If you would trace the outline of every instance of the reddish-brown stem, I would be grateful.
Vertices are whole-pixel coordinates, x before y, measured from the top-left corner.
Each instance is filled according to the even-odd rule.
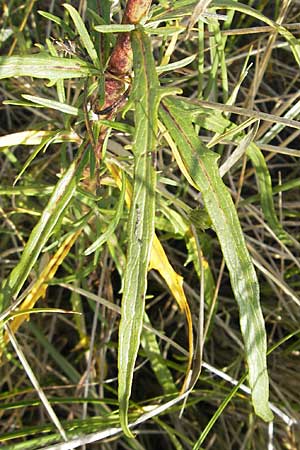
[[[130,76],[132,69],[132,59],[133,59],[131,46],[130,33],[120,33],[117,39],[117,42],[112,52],[109,62],[107,70],[105,74],[105,97],[104,104],[100,107],[94,104],[94,112],[99,114],[109,110],[107,117],[112,118],[124,102],[123,99],[124,93],[127,89],[126,82]],[[146,15],[151,5],[151,0],[128,0],[125,9],[122,23],[127,24],[136,24],[140,22],[142,18]],[[102,156],[99,148],[103,139],[101,132],[100,134],[96,154],[97,159]]]
[[[113,119],[126,100],[128,89],[126,83],[131,74],[133,57],[131,44],[130,33],[120,33],[117,39],[117,42],[112,52],[109,62],[107,70],[105,74],[105,91],[104,104],[100,107],[95,101],[93,108],[95,113],[103,116],[108,119]],[[123,18],[122,23],[127,24],[138,24],[147,13],[151,5],[151,0],[128,0],[126,6]],[[106,134],[107,129],[104,125],[100,131],[98,140],[94,148],[97,168],[97,178],[99,175],[99,169],[102,156],[102,149]]]

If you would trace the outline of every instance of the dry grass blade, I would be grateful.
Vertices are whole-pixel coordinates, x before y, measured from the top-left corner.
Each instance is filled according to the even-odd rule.
[[[235,106],[231,106],[213,102],[201,100],[193,101],[194,104],[199,104],[210,109],[215,109],[223,112],[227,112],[257,119],[267,121],[272,123],[276,123],[291,127],[291,128],[300,129],[300,122],[295,120],[289,119],[282,117],[257,111]]]
[[[5,328],[8,335],[10,341],[24,369],[34,388],[41,400],[51,420],[59,432],[64,441],[67,441],[67,437],[65,432],[59,420],[40,385],[26,358],[13,333],[10,329],[10,325],[5,325]]]
[[[0,149],[0,346],[1,359],[0,450],[95,448],[117,449],[204,448],[216,450],[298,448],[299,415],[296,401],[300,381],[299,344],[300,301],[299,286],[300,265],[299,220],[300,51],[297,1],[177,0],[81,1],[76,4],[40,1],[38,12],[33,0],[5,2],[0,22],[0,93],[2,98]],[[271,425],[266,425],[259,416],[268,421],[275,414]],[[268,376],[271,384],[268,402]]]
[[[187,28],[187,35],[188,37],[191,30],[197,21],[198,21],[208,8],[212,0],[199,0],[199,1],[195,7],[191,16],[188,23]]]

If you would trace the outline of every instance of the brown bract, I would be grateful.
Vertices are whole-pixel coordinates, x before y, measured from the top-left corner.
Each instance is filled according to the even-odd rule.
[[[131,43],[130,33],[120,33],[117,39],[116,45],[112,52],[109,62],[107,70],[105,74],[105,99],[104,104],[100,106],[96,101],[93,105],[94,112],[111,120],[115,117],[118,111],[125,103],[128,91],[128,87],[127,82],[130,77],[132,70],[133,57]],[[128,0],[123,17],[122,23],[127,24],[138,24],[147,13],[151,5],[151,0]],[[102,126],[95,148],[95,155],[98,168],[102,157],[102,148],[107,129],[105,126]]]
[[[129,75],[132,69],[132,50],[131,46],[130,33],[123,33],[118,36],[117,43],[112,53],[109,63],[109,72],[113,73],[119,76],[124,75]]]
[[[130,33],[120,33],[118,37],[116,45],[111,55],[108,66],[107,72],[105,75],[105,101],[102,110],[105,110],[114,104],[121,105],[119,101],[127,88],[126,81],[131,74],[133,57],[131,44]],[[147,14],[151,4],[151,0],[129,0],[126,5],[122,23],[129,24],[136,24],[140,22],[143,17]]]
[[[105,103],[100,105],[98,100],[96,99],[92,102],[92,106],[93,112],[99,115],[108,115],[105,111],[109,109],[114,110],[113,105],[119,105],[119,100],[122,96],[125,90],[126,86],[125,81],[122,81],[122,79],[112,77],[108,72],[105,76]]]
[[[136,24],[140,23],[141,19],[146,15],[150,7],[151,3],[151,1],[147,0],[128,0],[122,22],[126,24]]]

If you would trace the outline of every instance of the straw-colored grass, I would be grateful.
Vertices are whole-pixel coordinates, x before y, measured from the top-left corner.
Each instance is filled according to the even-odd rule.
[[[0,158],[0,243],[1,420],[0,441],[3,449],[156,449],[296,449],[299,444],[299,332],[300,304],[299,220],[300,152],[298,141],[300,126],[299,66],[300,62],[299,9],[295,1],[256,2],[169,0],[151,1],[130,0],[127,4],[107,1],[66,4],[16,1],[4,3],[0,34],[1,117]]]

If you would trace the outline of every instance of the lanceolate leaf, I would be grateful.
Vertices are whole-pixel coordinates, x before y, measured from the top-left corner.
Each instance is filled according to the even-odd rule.
[[[113,218],[107,228],[105,232],[99,236],[93,244],[85,250],[84,255],[88,255],[94,252],[102,246],[109,238],[115,230],[120,220],[122,215],[125,197],[126,189],[126,179],[124,174],[122,172],[122,187],[120,196],[114,217]]]
[[[133,95],[135,102],[135,131],[133,151],[134,155],[134,181],[128,228],[128,237],[127,264],[124,277],[124,288],[121,311],[121,319],[119,331],[119,343],[118,360],[119,374],[118,379],[119,385],[118,392],[120,412],[120,421],[124,432],[128,437],[133,437],[128,427],[128,408],[135,363],[140,343],[140,338],[144,314],[147,283],[147,274],[154,232],[155,198],[155,172],[152,166],[152,153],[155,149],[157,125],[157,112],[159,100],[159,87],[149,40],[141,31],[133,31],[132,36],[132,41],[134,60],[135,81]]]
[[[77,31],[84,46],[87,52],[93,63],[96,67],[100,67],[100,61],[99,59],[93,43],[91,39],[88,31],[80,15],[76,9],[72,6],[68,4],[62,5],[66,8],[71,16]]]
[[[158,271],[161,276],[164,280],[177,303],[181,311],[185,313],[188,329],[189,353],[185,378],[182,389],[182,393],[187,388],[190,377],[190,373],[194,352],[192,318],[188,302],[183,289],[183,278],[177,273],[175,271],[170,263],[162,245],[155,233],[154,235],[149,265],[148,270],[152,269]],[[116,182],[119,188],[123,187],[121,179],[121,170],[114,165],[106,162],[106,163]],[[127,205],[131,206],[132,192],[131,186],[128,181],[126,184],[125,200]],[[183,235],[188,234],[188,225],[181,227],[181,231]],[[157,365],[155,368],[152,360],[149,358],[154,371],[157,375]],[[169,377],[166,375],[165,380],[168,382]],[[147,320],[146,315],[143,317]]]
[[[208,150],[201,142],[195,132],[191,121],[187,120],[187,116],[176,106],[176,102],[170,99],[164,101],[160,109],[160,116],[166,128],[177,146],[180,166],[184,166],[195,186],[201,191],[204,203],[218,237],[230,275],[232,288],[240,309],[240,325],[243,336],[249,372],[249,381],[252,392],[252,399],[255,413],[268,422],[273,417],[268,404],[269,388],[266,358],[266,337],[263,318],[259,301],[259,286],[254,268],[246,246],[234,204],[219,174],[217,163],[218,155]]]
[[[46,55],[15,56],[7,57],[6,56],[0,57],[0,79],[23,76],[30,76],[36,78],[43,78],[51,80],[75,78],[79,78],[94,75],[99,75],[98,71],[89,64],[79,59],[73,58],[73,59],[54,57],[44,54]]]
[[[188,328],[189,352],[185,379],[182,387],[181,392],[188,388],[188,384],[190,379],[190,374],[194,352],[193,338],[192,319],[190,309],[183,288],[183,278],[177,274],[171,265],[157,236],[154,234],[149,265],[148,270],[153,269],[158,271],[163,279],[164,279],[182,312],[184,312],[186,317]],[[149,334],[140,340],[144,348],[150,361],[152,368],[156,375],[165,392],[175,391],[173,382],[171,382],[171,378],[166,365],[161,365],[162,361],[158,349],[157,345]],[[116,166],[107,162],[106,163],[116,182],[119,188],[123,187],[121,180],[121,170]],[[125,195],[126,203],[130,208],[132,196],[131,184],[127,181]],[[181,232],[184,236],[188,231],[188,225],[181,225]],[[145,313],[143,321],[147,321],[147,317]],[[150,342],[145,341],[150,339]]]
[[[290,243],[291,239],[283,228],[277,217],[273,200],[273,195],[271,179],[266,163],[259,147],[253,142],[251,142],[247,149],[247,154],[255,168],[258,187],[260,194],[261,206],[265,217],[273,231],[279,239],[286,243]],[[197,106],[186,99],[182,97],[176,99],[177,106],[181,108],[182,114],[186,114],[190,115],[192,121],[204,128],[221,135],[225,130],[235,132],[237,126],[217,111],[211,109],[201,108],[201,106]],[[240,142],[242,138],[243,134],[236,136],[235,139]]]

